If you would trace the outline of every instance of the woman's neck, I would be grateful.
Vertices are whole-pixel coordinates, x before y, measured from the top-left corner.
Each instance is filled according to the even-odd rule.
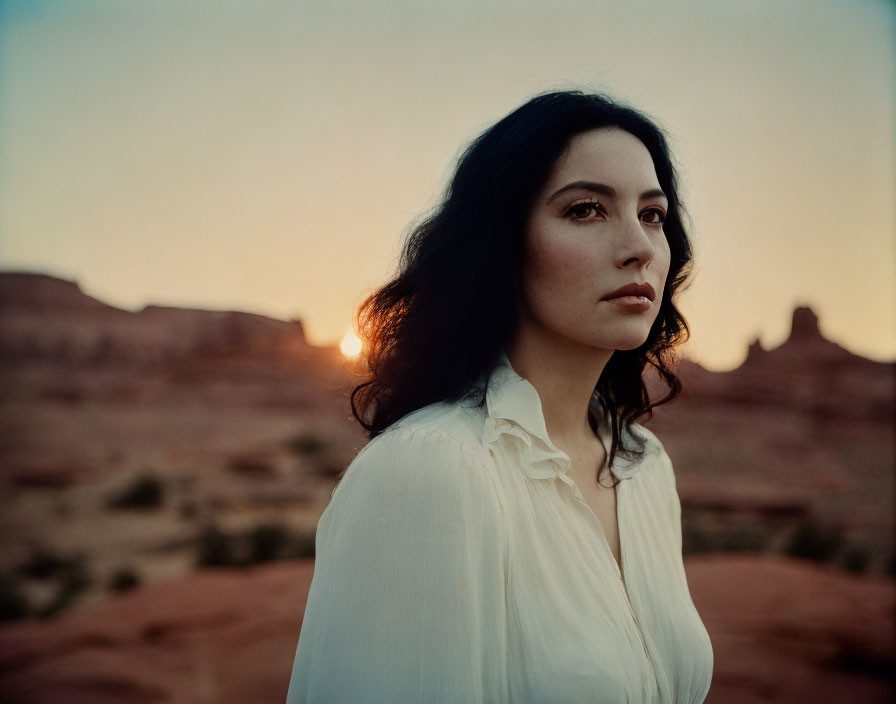
[[[506,351],[507,356],[515,371],[530,382],[539,394],[547,433],[553,443],[562,449],[569,448],[584,448],[592,445],[596,438],[588,418],[595,386],[613,351],[578,345],[565,345],[531,336],[523,338],[518,337]]]

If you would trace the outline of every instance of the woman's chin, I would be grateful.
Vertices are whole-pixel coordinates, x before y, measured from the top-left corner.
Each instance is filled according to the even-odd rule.
[[[642,346],[648,338],[649,330],[645,330],[642,334],[634,334],[621,335],[615,338],[614,344],[607,346],[618,351],[628,351],[636,349]]]

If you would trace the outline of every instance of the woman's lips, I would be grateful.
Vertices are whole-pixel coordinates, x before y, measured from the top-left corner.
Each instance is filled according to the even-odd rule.
[[[634,295],[628,295],[612,298],[603,299],[604,301],[621,307],[628,310],[644,312],[650,308],[651,302],[646,296]]]

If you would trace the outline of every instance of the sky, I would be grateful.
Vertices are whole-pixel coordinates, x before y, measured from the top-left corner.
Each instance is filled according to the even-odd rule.
[[[0,271],[39,271],[77,281],[84,293],[134,312],[147,304],[249,311],[284,319],[299,318],[312,345],[338,344],[362,300],[393,275],[408,225],[436,203],[464,146],[487,127],[540,91],[575,88],[606,92],[646,112],[666,130],[678,166],[697,260],[692,281],[679,302],[693,333],[682,353],[716,371],[735,368],[755,338],[768,350],[787,339],[793,307],[809,304],[819,316],[822,333],[856,353],[883,361],[896,357],[896,5],[886,0],[631,0],[619,2],[417,0],[316,2],[139,0],[0,1]]]

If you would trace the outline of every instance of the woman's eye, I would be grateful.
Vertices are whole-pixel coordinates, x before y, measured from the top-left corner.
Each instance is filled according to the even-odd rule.
[[[571,205],[566,212],[566,216],[572,216],[574,220],[588,220],[591,213],[598,214],[600,213],[600,207],[598,203],[588,201]]]
[[[660,225],[664,223],[665,219],[665,213],[658,209],[650,209],[642,212],[642,218],[646,223],[651,224]]]

